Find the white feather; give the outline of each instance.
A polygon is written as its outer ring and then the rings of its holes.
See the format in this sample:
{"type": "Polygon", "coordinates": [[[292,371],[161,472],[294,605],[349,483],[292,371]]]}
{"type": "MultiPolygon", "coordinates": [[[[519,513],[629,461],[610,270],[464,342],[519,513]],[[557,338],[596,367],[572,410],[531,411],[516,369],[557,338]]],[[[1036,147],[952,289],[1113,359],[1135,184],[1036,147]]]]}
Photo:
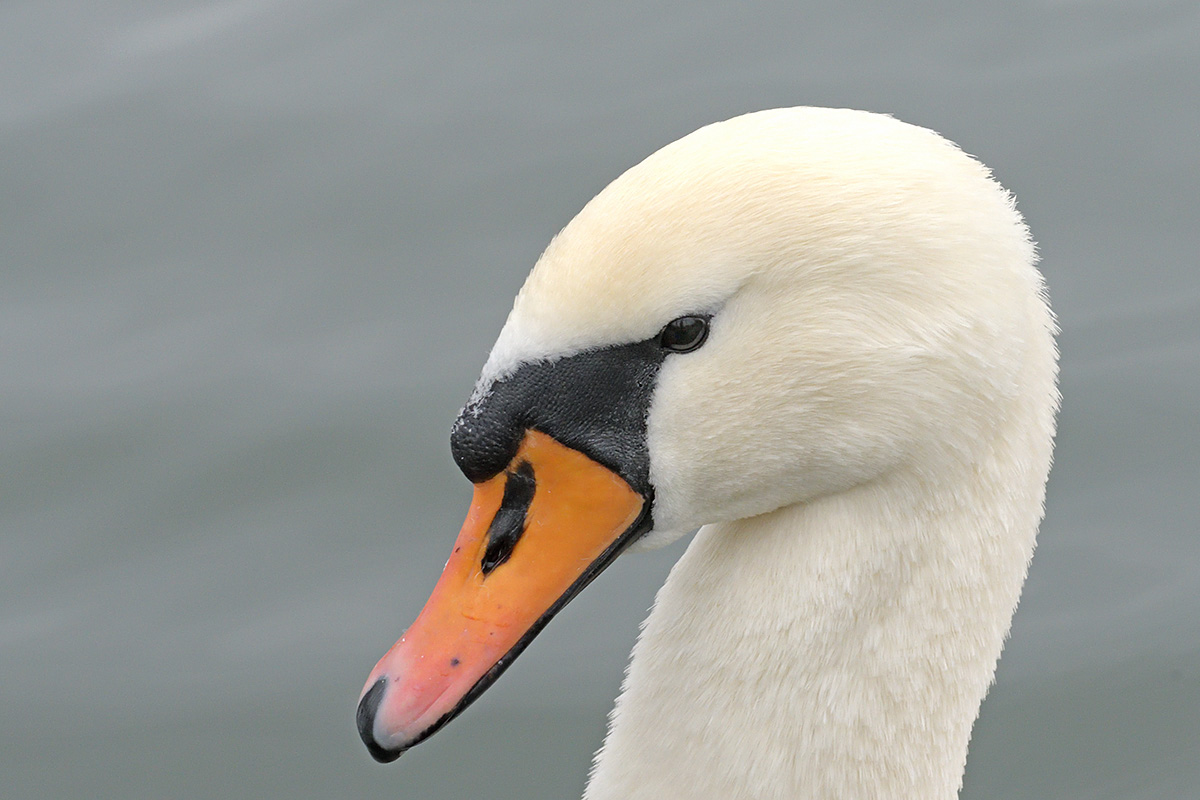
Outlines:
{"type": "Polygon", "coordinates": [[[696,353],[669,357],[660,374],[648,420],[657,543],[704,525],[660,591],[638,643],[586,799],[952,798],[960,787],[971,728],[992,676],[1032,556],[1050,462],[1057,405],[1055,329],[1027,231],[1010,198],[983,166],[931,131],[860,111],[798,108],[761,112],[708,126],[659,151],[609,185],[555,238],[531,273],[485,367],[481,387],[525,362],[653,336],[668,320],[693,311],[716,312],[709,341],[696,353]]]}

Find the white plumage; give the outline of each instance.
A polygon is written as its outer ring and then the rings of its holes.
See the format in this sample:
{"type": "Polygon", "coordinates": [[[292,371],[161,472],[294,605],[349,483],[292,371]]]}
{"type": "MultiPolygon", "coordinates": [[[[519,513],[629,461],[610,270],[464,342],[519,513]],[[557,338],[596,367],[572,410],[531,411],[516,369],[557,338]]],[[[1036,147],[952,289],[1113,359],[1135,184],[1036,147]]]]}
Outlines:
{"type": "Polygon", "coordinates": [[[1028,233],[1010,198],[980,164],[934,133],[877,114],[799,107],[758,113],[708,126],[659,151],[606,187],[552,242],[528,279],[484,369],[482,387],[526,362],[653,336],[666,320],[694,312],[715,312],[710,340],[698,351],[663,365],[647,420],[656,544],[703,525],[661,590],[639,641],[585,796],[589,800],[872,798],[954,798],[960,786],[970,731],[990,682],[1026,573],[1042,511],[1057,407],[1055,329],[1028,233]]]}

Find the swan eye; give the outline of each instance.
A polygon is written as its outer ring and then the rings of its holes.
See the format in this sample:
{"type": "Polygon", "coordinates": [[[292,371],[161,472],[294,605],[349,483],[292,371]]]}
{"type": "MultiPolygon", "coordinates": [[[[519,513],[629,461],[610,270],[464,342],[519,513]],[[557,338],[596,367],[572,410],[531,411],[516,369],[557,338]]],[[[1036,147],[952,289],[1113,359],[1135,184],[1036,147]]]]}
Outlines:
{"type": "Polygon", "coordinates": [[[665,349],[675,352],[683,353],[690,352],[697,349],[704,344],[708,334],[708,318],[699,316],[685,316],[673,320],[664,327],[659,336],[659,343],[665,349]]]}

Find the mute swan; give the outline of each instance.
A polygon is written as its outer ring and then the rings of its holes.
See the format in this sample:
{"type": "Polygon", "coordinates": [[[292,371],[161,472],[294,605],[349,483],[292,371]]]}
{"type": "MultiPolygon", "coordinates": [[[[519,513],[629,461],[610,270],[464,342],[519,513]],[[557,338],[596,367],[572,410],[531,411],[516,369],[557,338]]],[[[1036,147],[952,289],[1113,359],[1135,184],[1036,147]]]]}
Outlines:
{"type": "Polygon", "coordinates": [[[983,166],[931,131],[863,111],[799,108],[758,112],[705,127],[655,153],[610,184],[553,240],[528,277],[452,433],[452,456],[475,487],[472,505],[444,572],[420,616],[369,675],[358,710],[359,733],[376,759],[387,762],[432,734],[489,686],[558,610],[631,544],[654,546],[701,528],[664,583],[642,632],[584,797],[588,800],[787,798],[953,798],[960,789],[969,737],[1017,604],[1041,518],[1057,408],[1055,326],[1028,233],[1010,198],[983,166]]]}

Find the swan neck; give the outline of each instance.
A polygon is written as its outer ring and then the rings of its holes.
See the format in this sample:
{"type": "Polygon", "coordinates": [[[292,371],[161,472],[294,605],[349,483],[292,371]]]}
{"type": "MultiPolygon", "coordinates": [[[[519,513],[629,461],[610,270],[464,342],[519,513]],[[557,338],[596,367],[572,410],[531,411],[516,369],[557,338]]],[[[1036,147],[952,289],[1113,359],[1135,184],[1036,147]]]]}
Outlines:
{"type": "Polygon", "coordinates": [[[585,800],[692,797],[775,798],[955,797],[961,785],[970,731],[992,677],[1032,554],[1043,490],[1035,475],[1020,487],[989,493],[987,486],[1000,486],[986,466],[972,470],[974,480],[937,487],[899,477],[758,517],[703,528],[670,574],[643,629],[585,800]]]}

